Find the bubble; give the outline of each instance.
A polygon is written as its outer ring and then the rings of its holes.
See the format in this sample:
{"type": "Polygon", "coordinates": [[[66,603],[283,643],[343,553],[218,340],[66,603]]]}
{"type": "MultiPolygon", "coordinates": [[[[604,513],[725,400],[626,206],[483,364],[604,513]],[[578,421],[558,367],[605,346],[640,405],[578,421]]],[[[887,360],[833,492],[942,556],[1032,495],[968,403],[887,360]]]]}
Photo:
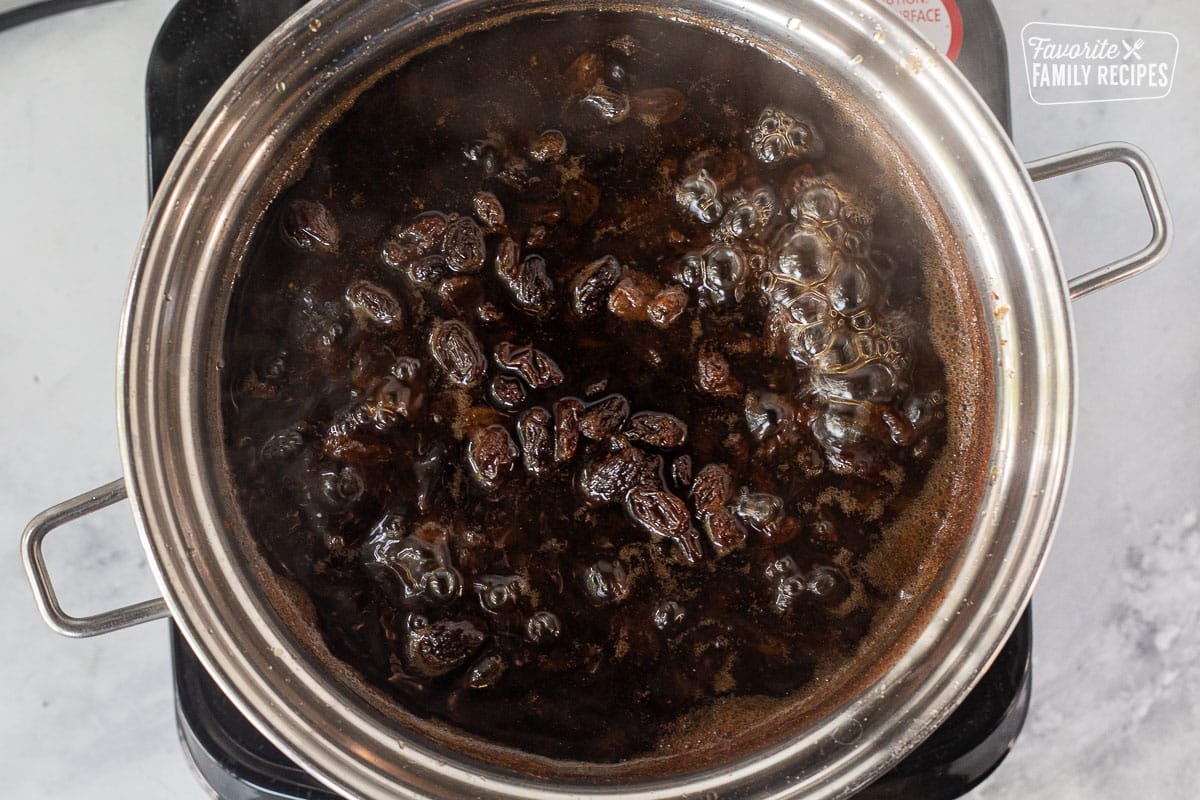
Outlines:
{"type": "Polygon", "coordinates": [[[787,331],[787,346],[789,355],[799,366],[810,366],[816,358],[826,351],[832,342],[833,334],[832,326],[823,323],[804,327],[798,325],[788,326],[787,331]]]}
{"type": "Polygon", "coordinates": [[[437,602],[447,602],[458,596],[461,590],[461,576],[451,563],[444,530],[435,525],[423,526],[420,531],[428,538],[418,535],[403,535],[403,516],[398,514],[385,514],[372,529],[362,547],[362,556],[368,573],[385,588],[405,600],[423,598],[437,602]]]}
{"type": "Polygon", "coordinates": [[[654,608],[652,617],[654,626],[664,632],[668,633],[676,631],[683,625],[687,616],[686,609],[679,603],[673,600],[669,600],[659,604],[654,608]]]}
{"type": "Polygon", "coordinates": [[[399,380],[406,382],[411,382],[417,378],[421,368],[421,363],[419,359],[408,356],[403,356],[396,359],[390,370],[390,374],[399,380]]]}
{"type": "Polygon", "coordinates": [[[562,629],[561,623],[557,615],[548,611],[538,611],[531,615],[525,623],[525,636],[528,641],[534,644],[548,644],[554,641],[561,635],[562,629]]]}
{"type": "Polygon", "coordinates": [[[829,304],[823,295],[816,293],[805,293],[788,306],[789,316],[798,323],[804,325],[813,325],[827,322],[829,318],[829,304]]]}
{"type": "Polygon", "coordinates": [[[862,230],[850,229],[844,233],[841,243],[842,248],[848,255],[859,258],[867,258],[870,250],[871,239],[868,233],[862,230]]]}
{"type": "Polygon", "coordinates": [[[322,488],[324,494],[327,499],[336,505],[352,504],[361,498],[365,489],[365,485],[360,474],[352,466],[344,466],[340,470],[323,472],[321,476],[322,488]]]}
{"type": "Polygon", "coordinates": [[[809,593],[823,600],[828,601],[848,593],[849,587],[848,582],[844,575],[832,566],[818,565],[808,572],[805,578],[805,587],[809,593]]]}
{"type": "Polygon", "coordinates": [[[749,392],[744,403],[744,415],[749,431],[754,438],[761,440],[773,434],[781,423],[794,417],[796,409],[786,398],[779,394],[767,392],[749,392]]]}
{"type": "Polygon", "coordinates": [[[467,685],[473,689],[489,689],[496,686],[507,670],[507,663],[498,655],[493,653],[480,657],[472,666],[468,674],[467,685]]]}
{"type": "Polygon", "coordinates": [[[631,108],[630,99],[627,95],[609,88],[604,83],[599,83],[590,90],[579,102],[581,106],[601,122],[610,125],[618,124],[628,118],[631,108]]]}
{"type": "Polygon", "coordinates": [[[862,407],[854,403],[833,401],[815,419],[812,426],[813,435],[826,450],[838,451],[862,442],[868,438],[862,407]]]}
{"type": "Polygon", "coordinates": [[[731,207],[724,215],[718,228],[718,236],[725,238],[732,238],[749,239],[757,230],[757,214],[754,208],[747,204],[742,203],[731,207]]]}
{"type": "Polygon", "coordinates": [[[825,184],[818,184],[804,189],[798,193],[792,211],[793,217],[797,219],[807,218],[821,224],[831,223],[838,220],[842,205],[841,197],[836,190],[825,184]]]}
{"type": "Polygon", "coordinates": [[[723,216],[717,230],[717,235],[723,238],[748,240],[756,237],[765,230],[776,212],[778,204],[774,191],[767,187],[761,187],[753,192],[747,197],[743,197],[730,207],[723,216]]]}
{"type": "Polygon", "coordinates": [[[798,600],[806,593],[807,589],[804,579],[797,575],[782,576],[775,585],[775,592],[772,605],[778,612],[783,613],[792,609],[798,600]]]}
{"type": "MultiPolygon", "coordinates": [[[[869,310],[864,310],[851,317],[850,324],[852,328],[859,331],[868,331],[874,326],[875,322],[873,315],[869,310]]],[[[859,345],[864,352],[873,351],[875,348],[873,344],[869,347],[864,344],[859,345]]]]}
{"type": "Polygon", "coordinates": [[[826,398],[835,398],[860,402],[887,403],[894,399],[897,392],[897,384],[894,372],[885,363],[873,362],[844,373],[817,373],[812,376],[813,388],[826,398]]]}
{"type": "Polygon", "coordinates": [[[482,575],[473,585],[483,610],[491,614],[499,614],[516,609],[522,590],[522,582],[519,576],[482,575]]]}
{"type": "Polygon", "coordinates": [[[629,592],[629,577],[623,565],[618,561],[600,560],[585,569],[582,576],[582,582],[586,593],[591,601],[599,605],[616,605],[626,598],[629,592]]]}
{"type": "Polygon", "coordinates": [[[775,237],[769,261],[771,271],[805,284],[815,283],[825,278],[833,269],[833,246],[827,234],[818,228],[800,224],[791,224],[783,227],[775,237]]]}
{"type": "Polygon", "coordinates": [[[756,531],[763,532],[779,519],[783,510],[783,500],[776,495],[767,493],[747,493],[739,496],[735,501],[733,507],[734,514],[744,523],[756,531]]]}
{"type": "Polygon", "coordinates": [[[461,590],[461,578],[456,570],[448,568],[438,568],[426,573],[423,580],[427,594],[434,600],[444,602],[457,597],[461,590]]]}
{"type": "Polygon", "coordinates": [[[684,285],[690,288],[698,288],[702,285],[704,266],[704,259],[702,255],[697,253],[690,253],[681,257],[677,263],[675,274],[678,280],[684,285]]]}
{"type": "Polygon", "coordinates": [[[679,205],[703,224],[715,224],[724,215],[724,208],[721,202],[719,187],[703,168],[695,174],[687,177],[678,186],[675,196],[679,205]]]}
{"type": "Polygon", "coordinates": [[[470,143],[463,154],[467,161],[479,165],[486,175],[493,175],[498,172],[502,164],[501,149],[497,142],[490,140],[477,140],[470,143]]]}
{"type": "Polygon", "coordinates": [[[830,303],[835,310],[848,316],[856,314],[874,302],[876,293],[875,280],[866,262],[858,259],[843,260],[839,259],[833,274],[828,283],[826,290],[830,303]]]}
{"type": "Polygon", "coordinates": [[[761,273],[759,282],[760,290],[769,304],[786,309],[809,291],[806,285],[775,272],[765,271],[761,273]]]}
{"type": "Polygon", "coordinates": [[[856,344],[855,337],[847,331],[839,328],[833,331],[828,341],[828,346],[813,358],[813,366],[821,370],[832,372],[844,372],[856,364],[860,358],[860,353],[856,344]]]}
{"type": "Polygon", "coordinates": [[[265,461],[282,461],[290,458],[298,453],[304,446],[304,437],[300,430],[293,428],[288,428],[274,434],[266,440],[260,449],[260,458],[265,461]]]}
{"type": "Polygon", "coordinates": [[[811,125],[795,116],[772,107],[766,107],[761,113],[751,132],[751,148],[756,157],[764,163],[771,164],[791,160],[819,158],[823,153],[823,142],[811,125]]]}
{"type": "Polygon", "coordinates": [[[737,245],[718,243],[709,246],[700,254],[686,254],[678,263],[676,273],[680,282],[698,290],[701,305],[717,307],[741,301],[744,297],[750,272],[745,254],[737,245]]]}

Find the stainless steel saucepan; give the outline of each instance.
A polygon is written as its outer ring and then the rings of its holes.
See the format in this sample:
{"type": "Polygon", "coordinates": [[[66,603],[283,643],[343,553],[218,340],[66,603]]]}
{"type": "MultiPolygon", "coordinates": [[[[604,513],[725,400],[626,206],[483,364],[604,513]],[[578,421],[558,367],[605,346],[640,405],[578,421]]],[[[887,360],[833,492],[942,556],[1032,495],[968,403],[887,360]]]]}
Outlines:
{"type": "Polygon", "coordinates": [[[1154,170],[1140,150],[1125,144],[1099,145],[1026,165],[963,76],[889,12],[868,0],[673,0],[671,4],[585,0],[317,0],[286,21],[245,61],[208,105],[180,149],[153,203],[138,251],[124,315],[118,376],[124,478],[40,514],[24,532],[24,559],[43,614],[51,626],[70,637],[100,634],[171,615],[207,669],[234,703],[286,753],[338,791],[363,798],[771,797],[842,798],[865,785],[914,747],[958,705],[999,650],[1029,599],[1053,533],[1070,457],[1075,392],[1071,300],[1137,273],[1161,260],[1171,236],[1167,209],[1154,170]],[[280,166],[335,104],[408,53],[463,30],[514,17],[588,7],[652,13],[730,33],[795,64],[868,112],[918,170],[939,204],[966,258],[984,315],[994,371],[994,428],[987,484],[971,532],[929,596],[919,627],[906,632],[906,648],[873,680],[796,735],[735,760],[681,775],[613,782],[597,779],[551,780],[471,760],[398,728],[287,626],[263,591],[265,569],[236,540],[240,519],[225,471],[216,411],[223,330],[233,279],[254,225],[278,187],[280,166]],[[163,598],[83,619],[70,616],[58,605],[42,555],[42,541],[57,526],[128,496],[163,598]],[[1124,162],[1136,175],[1153,226],[1152,240],[1142,251],[1068,281],[1032,182],[1109,162],[1124,162]]]}

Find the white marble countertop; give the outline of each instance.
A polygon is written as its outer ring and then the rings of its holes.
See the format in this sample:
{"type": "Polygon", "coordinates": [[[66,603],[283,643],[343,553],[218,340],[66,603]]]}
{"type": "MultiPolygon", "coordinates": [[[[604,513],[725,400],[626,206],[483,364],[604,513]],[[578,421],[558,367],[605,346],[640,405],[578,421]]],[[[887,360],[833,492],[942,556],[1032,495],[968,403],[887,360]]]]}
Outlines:
{"type": "MultiPolygon", "coordinates": [[[[1016,145],[1029,160],[1100,140],[1125,139],[1145,147],[1160,169],[1178,228],[1174,250],[1154,272],[1076,303],[1079,393],[1076,458],[1057,539],[1035,597],[1035,680],[1031,715],[1012,755],[972,798],[1038,800],[1142,797],[1192,799],[1200,782],[1200,423],[1195,401],[1200,395],[1200,276],[1193,261],[1200,250],[1200,106],[1200,9],[1186,0],[1130,3],[1004,0],[999,11],[1009,38],[1016,145]],[[1181,42],[1175,89],[1165,100],[1041,107],[1029,101],[1016,32],[1035,20],[1171,30],[1181,42]]],[[[4,413],[0,426],[0,527],[11,539],[0,551],[0,682],[6,689],[0,717],[0,794],[18,799],[204,797],[181,753],[174,726],[166,628],[163,622],[93,640],[70,641],[49,633],[36,614],[17,556],[17,535],[34,512],[120,475],[114,412],[114,364],[121,297],[145,208],[143,81],[148,48],[173,0],[125,0],[0,33],[0,259],[5,286],[0,301],[0,396],[4,413]]],[[[155,589],[123,504],[51,540],[50,557],[69,609],[96,610],[151,595],[155,589]]],[[[1043,198],[1068,265],[1091,265],[1138,246],[1146,233],[1132,178],[1116,167],[1042,186],[1043,198]]]]}

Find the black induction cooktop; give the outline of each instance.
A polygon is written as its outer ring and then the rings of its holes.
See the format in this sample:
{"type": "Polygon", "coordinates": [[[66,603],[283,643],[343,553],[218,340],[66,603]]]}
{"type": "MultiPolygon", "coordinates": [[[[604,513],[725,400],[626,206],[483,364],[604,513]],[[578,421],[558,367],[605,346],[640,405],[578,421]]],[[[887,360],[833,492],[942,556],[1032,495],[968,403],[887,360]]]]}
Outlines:
{"type": "MultiPolygon", "coordinates": [[[[194,119],[232,70],[275,27],[304,3],[293,0],[180,0],[167,18],[154,45],[147,70],[147,110],[150,187],[155,190],[194,119]]],[[[858,800],[949,800],[960,797],[986,778],[1008,754],[1024,723],[1031,689],[1031,617],[1028,609],[991,668],[952,716],[911,754],[880,779],[854,796],[858,800]]],[[[239,713],[205,671],[173,624],[171,631],[178,729],[186,752],[199,777],[220,800],[261,800],[272,799],[337,800],[337,796],[275,748],[239,713]]],[[[1006,49],[998,18],[989,0],[939,0],[961,17],[958,67],[975,86],[1007,131],[1011,129],[1006,49]]]]}

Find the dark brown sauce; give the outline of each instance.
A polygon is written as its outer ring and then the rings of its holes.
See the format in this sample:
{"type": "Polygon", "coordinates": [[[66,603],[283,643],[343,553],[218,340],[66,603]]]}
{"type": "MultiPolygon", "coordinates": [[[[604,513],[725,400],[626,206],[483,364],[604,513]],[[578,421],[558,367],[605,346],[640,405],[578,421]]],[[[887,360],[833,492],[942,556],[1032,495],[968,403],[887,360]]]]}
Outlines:
{"type": "Polygon", "coordinates": [[[226,439],[248,522],[273,567],[305,587],[330,650],[418,715],[443,720],[498,743],[553,757],[610,762],[653,752],[675,720],[720,696],[787,695],[812,689],[817,671],[848,660],[895,598],[871,583],[862,565],[945,447],[945,371],[930,342],[922,274],[928,230],[859,143],[862,136],[810,82],[782,64],[710,33],[645,17],[579,14],[507,25],[436,48],[375,85],[313,145],[308,172],[274,203],[236,288],[227,343],[226,439]]]}

